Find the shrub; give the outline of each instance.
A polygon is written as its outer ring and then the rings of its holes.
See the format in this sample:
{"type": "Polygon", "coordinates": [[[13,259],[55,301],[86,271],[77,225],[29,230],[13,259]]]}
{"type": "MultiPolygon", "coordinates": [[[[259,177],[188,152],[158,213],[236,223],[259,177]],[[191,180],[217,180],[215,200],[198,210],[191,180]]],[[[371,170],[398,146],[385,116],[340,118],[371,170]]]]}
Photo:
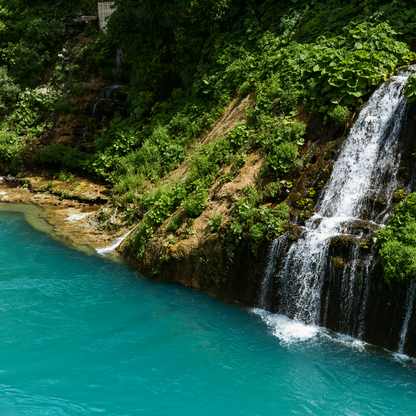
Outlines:
{"type": "Polygon", "coordinates": [[[393,279],[401,281],[411,277],[416,277],[416,193],[408,195],[406,199],[399,203],[395,211],[389,218],[389,225],[377,231],[377,238],[380,243],[380,252],[385,280],[389,282],[393,279]]]}
{"type": "Polygon", "coordinates": [[[292,165],[294,161],[298,155],[298,148],[296,144],[292,143],[283,143],[275,147],[272,147],[266,159],[266,164],[270,169],[276,173],[287,172],[292,165]]]}
{"type": "Polygon", "coordinates": [[[194,183],[201,183],[207,185],[211,185],[215,180],[215,174],[218,170],[218,166],[213,158],[209,155],[204,155],[202,154],[197,156],[192,160],[188,176],[186,182],[188,185],[192,185],[194,183]]]}
{"type": "Polygon", "coordinates": [[[328,115],[329,115],[336,126],[344,126],[348,120],[349,116],[350,116],[350,112],[347,107],[339,105],[335,106],[335,107],[328,111],[328,115]]]}
{"type": "Polygon", "coordinates": [[[148,240],[153,237],[154,233],[154,226],[150,224],[147,220],[143,220],[140,225],[137,231],[131,235],[126,244],[133,254],[138,260],[141,260],[145,252],[145,250],[148,240]]]}
{"type": "Polygon", "coordinates": [[[80,168],[85,162],[88,158],[88,155],[84,152],[69,148],[69,149],[66,153],[62,161],[64,165],[70,168],[80,168]]]}
{"type": "Polygon", "coordinates": [[[286,82],[282,85],[280,74],[278,73],[271,77],[272,78],[261,87],[255,109],[268,114],[288,114],[294,111],[296,111],[298,102],[301,94],[300,90],[295,88],[291,83],[286,82]]]}
{"type": "Polygon", "coordinates": [[[42,149],[37,150],[34,159],[35,162],[54,166],[59,166],[62,164],[63,160],[67,154],[71,149],[71,148],[60,143],[57,143],[42,149]]]}
{"type": "Polygon", "coordinates": [[[404,93],[408,103],[410,103],[416,100],[416,74],[412,74],[408,79],[406,83],[404,93]]]}
{"type": "Polygon", "coordinates": [[[69,113],[71,110],[71,102],[67,99],[63,97],[62,97],[57,100],[56,105],[57,110],[58,110],[63,114],[69,113]]]}
{"type": "Polygon", "coordinates": [[[14,132],[10,132],[0,131],[0,160],[7,162],[11,162],[18,156],[19,150],[24,146],[24,140],[16,135],[14,132]]]}
{"type": "Polygon", "coordinates": [[[82,165],[89,156],[83,152],[73,149],[60,143],[57,143],[42,149],[37,150],[33,158],[36,163],[57,167],[62,165],[73,168],[78,168],[82,166],[82,165]]]}
{"type": "Polygon", "coordinates": [[[145,185],[146,181],[143,175],[136,173],[133,171],[129,171],[125,176],[121,177],[114,187],[114,191],[120,194],[126,193],[130,191],[136,191],[140,189],[145,185]]]}
{"type": "Polygon", "coordinates": [[[221,214],[217,215],[214,215],[209,221],[210,232],[213,233],[217,232],[220,227],[222,224],[223,219],[223,215],[221,214]]]}
{"type": "Polygon", "coordinates": [[[178,229],[182,221],[182,215],[180,214],[178,214],[173,217],[168,226],[166,231],[172,233],[176,232],[178,229]]]}
{"type": "Polygon", "coordinates": [[[197,189],[184,201],[183,206],[185,214],[190,218],[196,218],[200,216],[202,212],[205,208],[207,204],[207,200],[208,192],[205,188],[197,187],[197,189]]]}
{"type": "Polygon", "coordinates": [[[10,108],[10,107],[17,99],[20,89],[19,87],[15,85],[11,77],[9,77],[6,67],[0,67],[0,112],[3,112],[10,108]]]}
{"type": "Polygon", "coordinates": [[[266,198],[274,198],[279,194],[280,188],[280,182],[278,181],[274,182],[272,182],[266,185],[265,189],[264,190],[264,194],[266,198]]]}

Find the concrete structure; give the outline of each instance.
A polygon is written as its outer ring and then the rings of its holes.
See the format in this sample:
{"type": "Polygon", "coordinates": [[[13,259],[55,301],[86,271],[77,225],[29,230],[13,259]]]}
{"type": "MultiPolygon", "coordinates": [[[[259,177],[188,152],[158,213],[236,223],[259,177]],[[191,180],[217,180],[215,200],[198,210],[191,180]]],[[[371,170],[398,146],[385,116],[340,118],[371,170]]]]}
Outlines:
{"type": "Polygon", "coordinates": [[[106,19],[112,14],[115,9],[110,8],[113,6],[114,2],[98,2],[98,12],[99,24],[100,30],[106,32],[106,26],[107,22],[106,19]]]}
{"type": "Polygon", "coordinates": [[[74,22],[79,22],[77,23],[84,22],[89,25],[96,24],[98,20],[98,16],[81,16],[81,17],[74,20],[74,22]]]}

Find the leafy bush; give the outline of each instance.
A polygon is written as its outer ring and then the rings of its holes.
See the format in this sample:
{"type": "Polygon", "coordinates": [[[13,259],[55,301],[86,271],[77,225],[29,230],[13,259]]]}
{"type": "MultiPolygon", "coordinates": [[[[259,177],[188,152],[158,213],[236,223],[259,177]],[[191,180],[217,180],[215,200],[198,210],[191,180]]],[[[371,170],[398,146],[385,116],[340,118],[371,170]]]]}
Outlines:
{"type": "Polygon", "coordinates": [[[277,146],[273,146],[270,150],[268,156],[266,160],[267,165],[270,169],[276,173],[283,172],[287,172],[298,155],[298,146],[293,143],[282,143],[277,146]]]}
{"type": "Polygon", "coordinates": [[[380,254],[382,261],[384,276],[385,280],[388,282],[394,279],[400,281],[416,276],[416,193],[408,194],[406,199],[399,203],[395,211],[390,217],[388,221],[389,225],[377,231],[377,238],[380,244],[380,254]]]}
{"type": "Polygon", "coordinates": [[[275,181],[277,182],[272,182],[266,185],[265,189],[264,190],[264,194],[266,198],[272,198],[276,197],[279,193],[280,189],[280,181],[275,181]]]}
{"type": "Polygon", "coordinates": [[[35,162],[44,164],[52,166],[58,166],[62,165],[62,161],[66,156],[72,149],[71,148],[60,143],[57,143],[42,149],[37,150],[34,159],[35,162]]]}
{"type": "Polygon", "coordinates": [[[251,240],[252,253],[256,255],[260,243],[263,239],[270,240],[282,234],[286,226],[289,215],[289,209],[287,204],[283,203],[271,210],[268,206],[260,205],[262,195],[257,192],[254,186],[250,185],[244,189],[245,197],[238,200],[230,218],[230,227],[227,233],[226,238],[225,251],[226,251],[228,267],[233,263],[235,252],[243,235],[251,240]]]}
{"type": "Polygon", "coordinates": [[[0,112],[4,112],[5,110],[9,109],[10,105],[14,103],[17,99],[20,89],[19,87],[15,85],[12,79],[8,74],[7,68],[3,67],[0,67],[0,112]]]}
{"type": "Polygon", "coordinates": [[[78,9],[75,0],[58,0],[52,4],[45,1],[29,2],[21,0],[10,2],[2,2],[2,17],[3,29],[1,36],[2,59],[6,62],[13,77],[21,84],[33,88],[38,82],[37,74],[46,67],[58,46],[64,38],[67,24],[77,15],[78,9]]]}
{"type": "Polygon", "coordinates": [[[69,149],[66,153],[62,161],[65,166],[71,168],[78,168],[83,167],[86,162],[89,158],[89,156],[85,153],[81,151],[75,149],[69,148],[69,149]]]}
{"type": "Polygon", "coordinates": [[[71,110],[71,102],[66,98],[62,97],[57,100],[56,105],[57,110],[58,110],[63,114],[69,113],[71,110]]]}
{"type": "Polygon", "coordinates": [[[209,221],[210,232],[213,233],[217,232],[220,227],[222,224],[223,219],[223,215],[221,214],[217,215],[214,215],[209,221]]]}
{"type": "Polygon", "coordinates": [[[188,176],[186,182],[188,186],[199,183],[207,185],[211,185],[215,179],[215,174],[218,170],[218,165],[214,162],[217,162],[210,155],[206,155],[202,154],[194,157],[191,163],[188,176]]]}
{"type": "Polygon", "coordinates": [[[172,233],[176,232],[178,229],[182,221],[182,215],[180,214],[178,214],[173,217],[168,226],[166,231],[172,233]]]}
{"type": "Polygon", "coordinates": [[[41,121],[40,111],[49,111],[53,110],[55,106],[56,96],[53,92],[47,89],[32,90],[28,88],[19,93],[18,100],[14,107],[13,113],[6,117],[5,121],[9,129],[11,129],[19,135],[26,135],[31,134],[36,137],[41,135],[46,129],[51,127],[52,125],[41,121]]]}
{"type": "Polygon", "coordinates": [[[82,164],[88,157],[85,153],[71,148],[60,143],[57,143],[42,149],[38,149],[35,154],[33,159],[36,163],[43,164],[54,167],[65,166],[72,168],[80,168],[82,164]]]}
{"type": "Polygon", "coordinates": [[[186,216],[190,218],[196,218],[200,216],[202,212],[205,208],[207,204],[207,200],[208,192],[205,188],[201,187],[197,187],[197,189],[184,201],[183,206],[184,211],[186,216]]]}
{"type": "Polygon", "coordinates": [[[247,143],[250,137],[251,133],[250,128],[245,124],[237,123],[235,127],[228,132],[227,136],[227,140],[230,146],[231,150],[236,151],[242,147],[243,145],[247,143]]]}
{"type": "Polygon", "coordinates": [[[412,74],[408,79],[406,83],[404,93],[408,102],[409,103],[410,103],[416,100],[416,74],[412,74]]]}
{"type": "Polygon", "coordinates": [[[154,226],[150,224],[147,220],[141,221],[141,223],[137,231],[133,233],[127,241],[126,245],[133,254],[139,261],[143,258],[148,240],[153,237],[154,233],[154,226]]]}
{"type": "Polygon", "coordinates": [[[7,162],[12,162],[16,158],[24,143],[24,140],[16,135],[14,132],[6,132],[0,130],[0,160],[7,162]]]}
{"type": "Polygon", "coordinates": [[[145,187],[146,181],[142,174],[137,174],[134,170],[130,170],[125,176],[121,177],[114,187],[114,191],[117,193],[122,194],[132,191],[138,191],[145,187]]]}
{"type": "Polygon", "coordinates": [[[336,126],[344,126],[348,120],[349,116],[350,116],[350,112],[347,107],[339,105],[335,106],[335,107],[328,111],[328,115],[329,115],[336,126]]]}
{"type": "Polygon", "coordinates": [[[298,102],[301,95],[301,91],[290,83],[282,84],[280,74],[275,74],[266,82],[260,87],[255,109],[267,114],[287,114],[296,111],[298,102]]]}
{"type": "Polygon", "coordinates": [[[276,174],[287,172],[298,155],[298,147],[303,145],[304,141],[302,137],[306,132],[306,126],[303,122],[293,121],[287,118],[279,119],[272,119],[267,116],[260,117],[258,121],[259,125],[260,136],[257,143],[258,146],[262,147],[266,155],[266,165],[270,171],[276,174]]]}

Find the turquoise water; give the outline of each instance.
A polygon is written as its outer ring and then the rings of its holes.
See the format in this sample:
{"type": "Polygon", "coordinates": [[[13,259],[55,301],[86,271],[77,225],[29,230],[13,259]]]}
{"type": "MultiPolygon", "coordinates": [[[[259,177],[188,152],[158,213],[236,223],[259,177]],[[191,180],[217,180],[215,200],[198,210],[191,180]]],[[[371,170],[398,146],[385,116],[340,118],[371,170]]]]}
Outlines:
{"type": "Polygon", "coordinates": [[[0,415],[265,415],[416,415],[416,372],[413,364],[399,361],[393,356],[354,340],[329,333],[323,329],[303,326],[280,316],[267,314],[222,302],[201,293],[173,284],[152,282],[142,278],[126,266],[70,249],[29,225],[22,213],[0,211],[0,415]]]}

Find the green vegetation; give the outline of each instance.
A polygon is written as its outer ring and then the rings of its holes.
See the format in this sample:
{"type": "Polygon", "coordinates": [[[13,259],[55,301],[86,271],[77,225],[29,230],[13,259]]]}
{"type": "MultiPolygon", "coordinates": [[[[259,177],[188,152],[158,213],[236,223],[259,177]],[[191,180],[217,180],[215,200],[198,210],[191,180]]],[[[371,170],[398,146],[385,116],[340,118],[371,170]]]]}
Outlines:
{"type": "Polygon", "coordinates": [[[385,280],[388,282],[395,279],[401,281],[410,278],[416,277],[416,193],[408,194],[406,199],[399,203],[394,213],[389,218],[389,225],[377,231],[377,238],[380,245],[380,254],[382,262],[385,280]]]}
{"type": "Polygon", "coordinates": [[[0,67],[0,112],[5,112],[9,108],[16,102],[18,94],[20,91],[19,87],[15,85],[13,80],[8,74],[8,70],[4,67],[0,67]]]}
{"type": "Polygon", "coordinates": [[[412,74],[408,79],[405,87],[405,91],[404,92],[408,102],[410,103],[416,100],[416,74],[412,74]]]}
{"type": "MultiPolygon", "coordinates": [[[[109,211],[117,209],[125,224],[141,223],[128,243],[133,254],[141,261],[149,240],[169,217],[168,233],[195,232],[190,224],[202,214],[210,199],[217,199],[213,185],[230,183],[238,177],[254,153],[262,163],[261,177],[236,199],[229,199],[229,218],[214,216],[209,223],[210,231],[223,240],[229,267],[242,241],[249,241],[252,252],[256,254],[262,242],[276,237],[284,231],[289,214],[284,198],[292,184],[282,177],[293,167],[299,175],[304,163],[298,156],[306,134],[305,112],[317,112],[326,123],[341,131],[368,94],[399,67],[410,64],[416,57],[411,47],[415,40],[416,8],[413,1],[359,0],[281,0],[240,0],[232,1],[173,0],[169,2],[117,0],[106,34],[99,33],[93,26],[82,27],[73,20],[81,15],[95,14],[96,2],[91,0],[61,0],[55,1],[0,0],[0,161],[15,172],[28,163],[58,171],[91,175],[113,186],[109,211]],[[73,145],[70,138],[51,141],[53,130],[77,117],[91,80],[98,79],[109,83],[121,76],[125,92],[128,96],[126,107],[87,121],[91,142],[73,145]],[[201,145],[207,134],[233,99],[245,108],[244,120],[212,143],[201,145]],[[113,63],[116,47],[123,47],[123,69],[116,73],[113,63]],[[178,178],[171,172],[186,161],[187,171],[178,178]]],[[[316,190],[311,188],[308,195],[299,195],[297,208],[312,209],[316,190]]],[[[409,101],[416,99],[416,78],[411,76],[404,91],[409,101]]],[[[112,229],[118,226],[105,211],[100,216],[103,225],[112,229]]],[[[388,226],[379,236],[383,255],[387,242],[388,226]]],[[[305,218],[312,213],[308,210],[301,213],[305,218]]],[[[396,194],[397,202],[406,195],[396,194]]]]}
{"type": "Polygon", "coordinates": [[[210,232],[213,233],[217,232],[221,225],[222,225],[223,219],[223,215],[221,214],[217,215],[214,215],[209,221],[210,232]]]}
{"type": "Polygon", "coordinates": [[[287,204],[282,203],[273,209],[266,205],[261,205],[262,195],[256,191],[255,187],[251,185],[244,189],[244,198],[238,198],[230,220],[230,227],[229,231],[224,238],[228,267],[232,265],[236,251],[243,237],[249,239],[251,246],[252,252],[256,255],[261,241],[264,239],[269,240],[273,239],[283,233],[287,223],[289,212],[287,204]]]}

